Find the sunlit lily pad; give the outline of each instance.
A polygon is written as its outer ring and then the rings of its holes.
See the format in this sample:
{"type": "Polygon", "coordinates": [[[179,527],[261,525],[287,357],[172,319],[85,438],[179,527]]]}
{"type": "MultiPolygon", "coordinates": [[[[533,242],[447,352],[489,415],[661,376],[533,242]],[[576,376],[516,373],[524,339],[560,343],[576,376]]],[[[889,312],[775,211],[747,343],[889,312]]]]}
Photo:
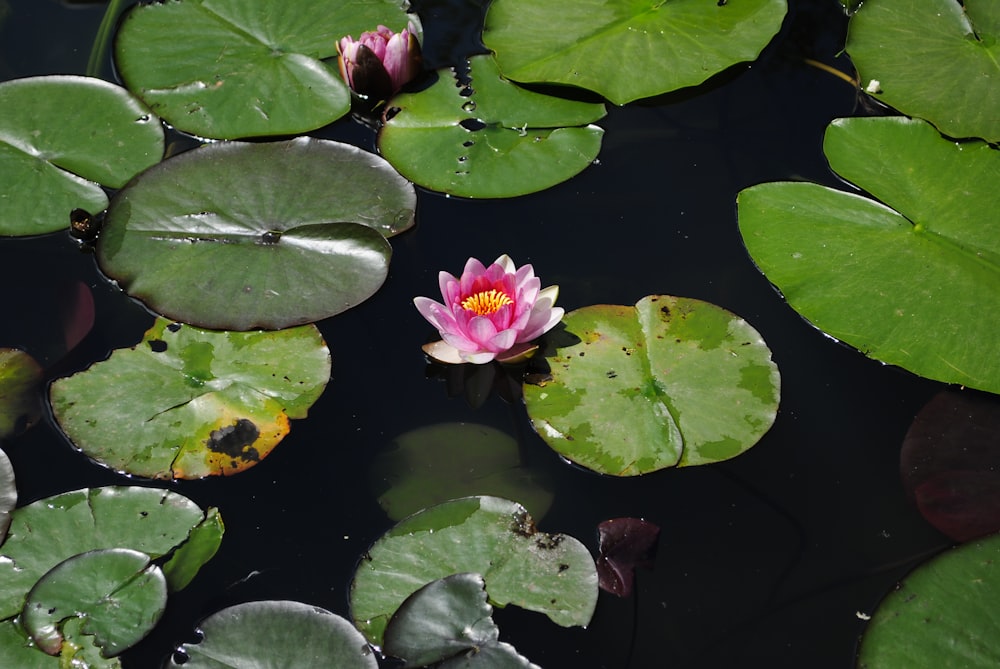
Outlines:
{"type": "Polygon", "coordinates": [[[373,29],[380,23],[401,31],[413,17],[405,12],[404,0],[372,0],[347,3],[337,0],[186,0],[182,2],[142,4],[131,11],[124,20],[115,43],[116,65],[127,86],[177,128],[202,137],[229,138],[299,134],[326,125],[350,111],[350,93],[338,74],[336,42],[343,36],[373,29]]]}
{"type": "Polygon", "coordinates": [[[0,545],[2,545],[6,537],[7,530],[10,524],[10,512],[15,508],[17,500],[17,493],[13,468],[8,457],[4,451],[0,448],[0,545]]]}
{"type": "Polygon", "coordinates": [[[398,95],[392,99],[390,117],[378,136],[381,154],[407,178],[429,189],[472,198],[492,198],[511,197],[542,190],[575,176],[589,165],[599,152],[603,130],[589,123],[605,116],[604,105],[572,101],[525,90],[501,78],[491,56],[475,56],[469,60],[471,80],[468,89],[458,84],[451,70],[440,70],[438,81],[426,90],[398,95]]]}
{"type": "Polygon", "coordinates": [[[550,359],[551,379],[535,384],[524,384],[524,397],[534,428],[547,443],[567,459],[599,472],[620,476],[639,475],[667,467],[705,464],[732,458],[753,446],[772,425],[778,408],[780,383],[778,371],[761,336],[741,318],[717,306],[699,300],[661,295],[645,297],[634,306],[598,305],[581,308],[564,316],[565,331],[576,341],[560,347],[550,359]]]}
{"type": "Polygon", "coordinates": [[[495,497],[481,496],[452,500],[419,512],[400,522],[373,545],[359,564],[351,588],[351,612],[355,623],[368,639],[379,646],[389,619],[408,596],[427,583],[457,573],[477,573],[483,575],[490,601],[497,606],[512,604],[545,614],[553,621],[563,626],[586,625],[592,617],[597,598],[597,577],[594,562],[588,550],[577,540],[563,534],[546,534],[537,531],[531,518],[520,504],[495,497]]]}
{"type": "Polygon", "coordinates": [[[4,197],[0,199],[0,235],[33,235],[69,228],[69,212],[78,207],[95,213],[105,209],[109,200],[99,184],[117,188],[137,173],[162,159],[165,133],[158,119],[138,100],[123,88],[99,79],[62,75],[19,79],[0,83],[0,171],[4,176],[4,197]]]}
{"type": "Polygon", "coordinates": [[[50,570],[37,582],[28,595],[20,622],[40,649],[51,655],[59,655],[65,646],[79,646],[83,640],[64,636],[65,620],[76,617],[82,619],[81,633],[91,636],[106,656],[115,656],[144,638],[159,620],[166,606],[167,588],[162,571],[151,563],[148,555],[131,549],[116,548],[91,551],[70,557],[50,570]]]}
{"type": "Polygon", "coordinates": [[[167,317],[214,329],[246,330],[258,327],[276,329],[315,321],[341,312],[367,299],[381,286],[387,274],[391,248],[385,238],[413,225],[415,201],[414,188],[381,158],[350,145],[307,137],[270,143],[228,142],[205,146],[174,157],[150,169],[117,194],[110,205],[96,252],[102,269],[132,295],[167,317]]]}
{"type": "Polygon", "coordinates": [[[0,348],[0,438],[10,437],[23,431],[38,421],[42,413],[41,386],[44,376],[43,370],[30,354],[17,349],[0,348]]]}
{"type": "Polygon", "coordinates": [[[877,99],[909,115],[925,118],[951,137],[980,137],[992,142],[1000,141],[1000,116],[995,112],[1000,106],[1000,4],[993,0],[967,0],[964,7],[956,0],[880,0],[863,3],[851,20],[846,48],[858,70],[863,86],[873,79],[879,81],[877,99]]]}
{"type": "Polygon", "coordinates": [[[768,279],[777,286],[792,307],[824,332],[861,350],[865,355],[933,379],[1000,393],[1000,347],[996,346],[1000,323],[1000,193],[1000,153],[981,141],[957,143],[944,139],[924,121],[893,117],[838,119],[827,128],[824,149],[833,170],[880,201],[810,183],[768,183],[749,188],[738,195],[739,225],[748,251],[768,279]]]}
{"type": "Polygon", "coordinates": [[[293,601],[259,601],[236,605],[214,613],[198,625],[203,641],[185,644],[178,649],[183,661],[179,663],[176,656],[166,665],[167,669],[237,669],[276,667],[302,668],[335,667],[339,669],[376,669],[378,665],[374,654],[363,637],[348,621],[321,608],[293,601]]]}
{"type": "Polygon", "coordinates": [[[780,28],[787,9],[785,0],[637,0],[626,2],[619,0],[493,0],[488,11],[483,39],[495,53],[503,74],[516,81],[566,84],[596,91],[618,105],[700,83],[738,62],[754,60],[780,28]]]}
{"type": "Polygon", "coordinates": [[[12,512],[8,539],[0,548],[0,620],[11,618],[20,612],[29,591],[42,575],[67,558],[91,550],[107,548],[129,548],[143,552],[155,559],[170,552],[187,539],[192,529],[204,520],[205,513],[192,501],[176,493],[159,489],[136,487],[106,487],[79,490],[39,500],[12,512]]]}
{"type": "Polygon", "coordinates": [[[215,555],[221,544],[224,532],[224,524],[221,516],[216,508],[210,508],[206,513],[205,519],[191,530],[187,540],[171,556],[163,566],[163,571],[167,581],[168,588],[172,591],[182,590],[194,579],[201,567],[215,555]]]}
{"type": "Polygon", "coordinates": [[[50,393],[54,416],[73,443],[92,458],[113,469],[151,478],[195,478],[240,472],[262,460],[289,430],[289,418],[303,418],[328,383],[331,365],[329,352],[317,328],[311,325],[279,331],[238,332],[210,331],[158,319],[139,344],[130,349],[120,349],[89,369],[53,383],[50,393]]]}
{"type": "Polygon", "coordinates": [[[997,634],[997,603],[1000,599],[1000,535],[993,535],[950,550],[917,568],[881,602],[872,617],[862,639],[858,663],[859,669],[896,669],[902,667],[933,667],[937,669],[992,669],[1000,665],[1000,638],[997,634]]]}

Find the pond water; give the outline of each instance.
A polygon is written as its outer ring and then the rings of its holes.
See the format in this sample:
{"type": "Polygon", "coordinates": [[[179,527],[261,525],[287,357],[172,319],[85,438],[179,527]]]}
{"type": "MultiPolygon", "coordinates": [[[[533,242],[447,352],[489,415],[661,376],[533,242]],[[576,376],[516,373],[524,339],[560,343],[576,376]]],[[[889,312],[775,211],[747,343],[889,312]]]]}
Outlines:
{"type": "MultiPolygon", "coordinates": [[[[469,201],[420,191],[416,228],[394,239],[389,281],[371,300],[319,325],[334,357],[332,379],[322,398],[263,463],[233,478],[166,484],[203,506],[219,506],[227,529],[221,550],[186,590],[171,596],[165,618],[149,638],[123,656],[126,668],[158,667],[177,644],[193,638],[197,620],[229,604],[258,599],[294,599],[348,615],[348,588],[357,559],[392,523],[376,501],[381,487],[372,467],[400,436],[428,425],[476,422],[516,438],[523,465],[553,493],[551,507],[539,521],[540,529],[578,536],[596,555],[598,522],[623,515],[646,518],[662,527],[655,569],[638,572],[636,595],[622,600],[603,593],[589,628],[560,628],[539,615],[510,608],[496,613],[503,638],[542,668],[751,666],[851,668],[864,616],[909,568],[949,544],[906,502],[899,479],[900,444],[915,414],[941,386],[871,360],[823,335],[796,315],[751,263],[737,229],[735,196],[742,188],[765,181],[805,179],[836,186],[821,152],[822,131],[832,118],[863,113],[851,86],[804,61],[808,58],[849,69],[840,51],[847,26],[836,0],[793,0],[783,29],[757,62],[727,71],[696,90],[609,109],[600,159],[578,177],[539,194],[501,201],[469,201]],[[662,293],[708,300],[746,318],[766,339],[782,374],[782,402],[775,426],[752,450],[730,461],[624,479],[599,476],[562,461],[533,431],[522,404],[491,395],[475,406],[427,364],[419,348],[434,333],[411,305],[414,295],[436,296],[439,269],[458,273],[469,255],[489,261],[502,253],[533,264],[544,285],[560,285],[559,303],[568,310],[591,304],[632,304],[644,295],[662,293]]],[[[7,290],[0,345],[37,349],[53,332],[53,297],[75,280],[88,284],[95,294],[97,322],[88,339],[52,372],[67,375],[138,341],[154,317],[102,278],[92,258],[62,233],[38,238],[0,240],[0,280],[7,290]]],[[[104,5],[37,0],[0,0],[0,78],[83,71],[104,5]]],[[[80,487],[143,482],[122,477],[86,460],[47,421],[3,445],[15,467],[21,503],[80,487]]],[[[479,19],[482,1],[429,0],[414,3],[425,19],[427,64],[442,65],[475,47],[459,26],[479,19]]],[[[371,131],[348,118],[313,134],[373,148],[371,131]]]]}

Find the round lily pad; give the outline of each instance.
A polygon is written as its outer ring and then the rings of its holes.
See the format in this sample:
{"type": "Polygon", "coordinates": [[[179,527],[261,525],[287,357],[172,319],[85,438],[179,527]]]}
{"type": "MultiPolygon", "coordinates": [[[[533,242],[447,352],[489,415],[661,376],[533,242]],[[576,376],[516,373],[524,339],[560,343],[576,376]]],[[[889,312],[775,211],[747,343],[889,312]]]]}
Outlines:
{"type": "Polygon", "coordinates": [[[779,400],[780,381],[778,371],[761,336],[746,321],[714,304],[687,298],[658,295],[645,297],[634,306],[596,305],[579,309],[564,316],[565,332],[575,341],[559,348],[549,360],[552,378],[524,386],[525,404],[537,433],[554,449],[569,460],[599,472],[619,476],[639,475],[667,467],[705,464],[732,458],[755,445],[774,422],[779,400]]]}
{"type": "Polygon", "coordinates": [[[225,667],[245,669],[264,669],[268,667],[311,668],[316,667],[335,667],[339,669],[376,669],[378,665],[374,654],[363,637],[348,621],[321,608],[294,601],[259,601],[236,605],[214,613],[198,625],[203,641],[183,645],[165,667],[169,669],[221,669],[225,667]]]}
{"type": "Polygon", "coordinates": [[[70,211],[77,208],[98,213],[106,208],[109,200],[99,184],[119,188],[137,173],[161,160],[164,148],[164,132],[158,118],[124,88],[99,79],[66,75],[14,79],[0,84],[0,173],[4,174],[6,196],[0,199],[0,235],[28,235],[45,233],[68,228],[70,211]]]}
{"type": "Polygon", "coordinates": [[[54,417],[75,445],[92,458],[113,469],[151,478],[195,478],[240,472],[262,460],[289,431],[289,418],[303,418],[325,387],[330,375],[330,354],[317,328],[311,325],[279,331],[237,332],[211,331],[158,319],[139,344],[130,349],[119,349],[87,370],[53,382],[50,394],[54,417]]]}
{"type": "Polygon", "coordinates": [[[599,153],[603,130],[589,123],[605,116],[605,105],[578,102],[525,90],[502,78],[491,56],[480,55],[469,60],[471,82],[464,86],[458,83],[452,70],[441,70],[437,82],[423,91],[398,95],[391,100],[391,110],[379,136],[379,150],[407,178],[429,189],[471,198],[493,198],[512,197],[542,190],[569,179],[587,167],[599,153]]]}
{"type": "Polygon", "coordinates": [[[785,0],[641,0],[626,2],[619,0],[495,0],[490,4],[483,36],[485,44],[495,52],[502,73],[514,81],[565,84],[596,91],[614,103],[621,104],[700,83],[736,63],[755,59],[780,28],[787,9],[785,0]]]}
{"type": "Polygon", "coordinates": [[[277,329],[312,322],[341,312],[369,298],[384,282],[392,250],[385,238],[413,226],[415,199],[414,188],[379,157],[350,145],[308,137],[270,143],[227,142],[204,146],[169,159],[143,173],[115,196],[109,208],[96,251],[101,268],[128,292],[162,315],[203,327],[232,330],[277,329]]]}
{"type": "Polygon", "coordinates": [[[477,573],[483,575],[490,601],[499,606],[511,604],[546,614],[551,620],[563,626],[586,625],[592,617],[597,598],[597,577],[595,564],[588,550],[577,540],[563,534],[546,534],[537,531],[531,518],[520,504],[500,498],[480,496],[452,500],[426,509],[403,520],[378,540],[365,555],[358,567],[351,588],[351,614],[357,626],[373,644],[381,645],[385,626],[403,601],[423,585],[455,573],[477,573]]]}

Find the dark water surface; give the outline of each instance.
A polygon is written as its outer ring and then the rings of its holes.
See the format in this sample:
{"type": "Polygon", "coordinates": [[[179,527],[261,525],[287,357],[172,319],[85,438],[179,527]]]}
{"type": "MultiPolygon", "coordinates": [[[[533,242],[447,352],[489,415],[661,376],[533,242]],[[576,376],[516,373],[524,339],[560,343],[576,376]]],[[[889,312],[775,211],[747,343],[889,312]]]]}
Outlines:
{"type": "MultiPolygon", "coordinates": [[[[914,415],[941,386],[872,361],[824,336],[797,316],[757,271],[741,245],[734,198],[740,189],[768,180],[805,179],[836,185],[821,152],[822,130],[832,118],[858,113],[853,88],[803,61],[807,57],[849,68],[837,57],[846,27],[836,0],[793,0],[785,27],[758,62],[725,73],[699,89],[609,110],[600,160],[577,178],[539,194],[503,201],[466,201],[420,192],[417,228],[392,240],[394,255],[387,284],[369,302],[319,325],[333,353],[333,379],[307,420],[293,422],[291,433],[262,464],[231,479],[166,484],[204,506],[219,506],[228,529],[221,550],[188,589],[171,596],[164,621],[147,640],[123,656],[127,669],[159,666],[176,645],[192,637],[197,620],[225,606],[254,599],[295,599],[347,615],[348,587],[357,559],[392,523],[381,510],[369,481],[372,462],[400,435],[425,425],[450,422],[484,423],[517,438],[527,467],[550,480],[555,501],[539,527],[575,535],[596,553],[596,523],[617,516],[640,516],[663,527],[656,567],[638,574],[638,595],[623,601],[602,593],[593,623],[586,629],[562,629],[540,615],[509,609],[496,613],[503,638],[546,669],[616,667],[852,667],[862,619],[908,568],[948,543],[904,499],[898,475],[900,443],[914,415]],[[774,427],[755,448],[729,462],[626,479],[602,477],[565,463],[533,433],[522,405],[493,396],[477,409],[448,393],[445,382],[429,377],[420,346],[433,333],[411,304],[414,295],[436,296],[438,270],[460,271],[469,255],[488,261],[506,251],[517,263],[532,262],[544,285],[556,283],[566,310],[597,303],[631,304],[647,294],[665,293],[711,301],[744,317],[764,336],[782,373],[782,405],[774,427]]],[[[0,326],[0,346],[37,347],[54,328],[47,306],[66,281],[81,280],[93,288],[97,304],[97,326],[81,347],[56,370],[68,375],[138,341],[153,317],[103,279],[92,260],[62,233],[39,238],[0,240],[0,280],[8,293],[0,326]]],[[[73,5],[52,0],[10,0],[0,31],[0,78],[52,73],[82,73],[104,5],[73,5]]],[[[46,422],[5,445],[16,471],[21,504],[74,488],[134,482],[91,463],[46,422]]],[[[456,17],[479,17],[482,3],[440,0],[414,3],[425,16],[427,62],[441,66],[472,48],[456,17]]],[[[346,118],[314,134],[371,147],[371,132],[346,118]]]]}

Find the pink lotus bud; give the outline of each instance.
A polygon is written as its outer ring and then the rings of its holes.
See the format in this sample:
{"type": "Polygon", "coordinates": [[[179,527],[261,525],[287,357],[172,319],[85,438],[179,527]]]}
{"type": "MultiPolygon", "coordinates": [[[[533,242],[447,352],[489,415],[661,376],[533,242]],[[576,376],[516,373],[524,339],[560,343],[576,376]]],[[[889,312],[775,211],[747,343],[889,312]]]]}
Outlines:
{"type": "Polygon", "coordinates": [[[379,25],[376,31],[363,33],[357,42],[349,35],[338,41],[339,65],[341,75],[355,93],[373,101],[385,101],[416,76],[420,69],[420,46],[415,33],[415,28],[411,22],[402,32],[395,34],[385,26],[379,25]]]}
{"type": "Polygon", "coordinates": [[[536,348],[530,342],[558,324],[565,310],[553,306],[559,292],[556,285],[540,290],[540,280],[536,277],[530,264],[517,268],[507,255],[503,255],[487,268],[476,258],[468,259],[460,280],[446,272],[440,272],[439,281],[444,304],[425,297],[415,297],[414,303],[419,312],[439,331],[443,340],[424,346],[425,352],[439,362],[454,364],[466,362],[480,364],[492,361],[510,362],[530,354],[536,348]]]}

